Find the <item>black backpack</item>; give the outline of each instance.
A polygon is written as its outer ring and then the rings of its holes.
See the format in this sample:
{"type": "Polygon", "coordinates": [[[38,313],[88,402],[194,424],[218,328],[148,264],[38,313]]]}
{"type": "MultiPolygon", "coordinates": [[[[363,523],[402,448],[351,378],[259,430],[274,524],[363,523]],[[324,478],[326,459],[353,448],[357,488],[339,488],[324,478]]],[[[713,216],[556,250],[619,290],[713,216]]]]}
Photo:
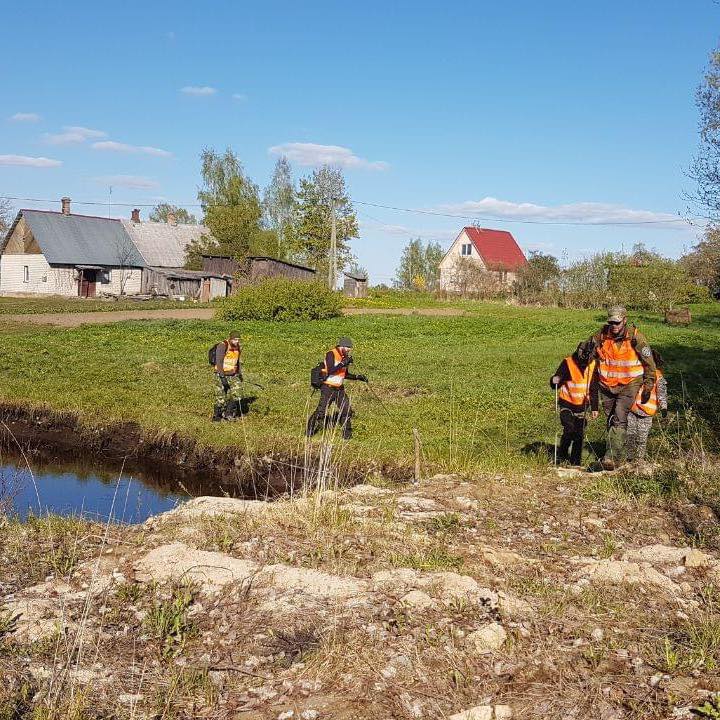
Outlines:
{"type": "Polygon", "coordinates": [[[319,363],[310,370],[310,384],[313,389],[321,389],[326,378],[325,365],[324,361],[319,363]]]}
{"type": "MultiPolygon", "coordinates": [[[[220,343],[218,343],[209,348],[208,353],[208,361],[209,365],[214,367],[217,361],[217,357],[216,352],[217,352],[217,348],[220,343]]],[[[226,342],[222,340],[223,344],[226,342]]]]}

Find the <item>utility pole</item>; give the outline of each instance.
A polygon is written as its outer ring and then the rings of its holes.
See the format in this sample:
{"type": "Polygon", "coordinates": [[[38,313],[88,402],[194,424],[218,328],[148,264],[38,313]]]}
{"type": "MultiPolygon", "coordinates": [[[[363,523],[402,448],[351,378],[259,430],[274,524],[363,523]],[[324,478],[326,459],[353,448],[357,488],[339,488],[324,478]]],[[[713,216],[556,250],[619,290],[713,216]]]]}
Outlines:
{"type": "Polygon", "coordinates": [[[330,246],[329,257],[328,280],[329,288],[334,291],[336,289],[337,279],[337,250],[336,227],[335,198],[332,198],[330,202],[331,216],[331,227],[330,246]]]}

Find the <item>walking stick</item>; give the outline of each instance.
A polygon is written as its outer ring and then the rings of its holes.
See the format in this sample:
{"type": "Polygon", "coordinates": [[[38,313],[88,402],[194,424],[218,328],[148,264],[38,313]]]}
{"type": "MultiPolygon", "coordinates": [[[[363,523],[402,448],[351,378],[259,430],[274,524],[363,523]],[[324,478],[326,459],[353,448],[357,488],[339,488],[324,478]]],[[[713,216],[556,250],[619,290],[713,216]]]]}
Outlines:
{"type": "Polygon", "coordinates": [[[554,444],[554,466],[557,467],[557,456],[558,434],[557,423],[559,422],[558,407],[558,387],[555,383],[555,412],[556,428],[554,444]]]}

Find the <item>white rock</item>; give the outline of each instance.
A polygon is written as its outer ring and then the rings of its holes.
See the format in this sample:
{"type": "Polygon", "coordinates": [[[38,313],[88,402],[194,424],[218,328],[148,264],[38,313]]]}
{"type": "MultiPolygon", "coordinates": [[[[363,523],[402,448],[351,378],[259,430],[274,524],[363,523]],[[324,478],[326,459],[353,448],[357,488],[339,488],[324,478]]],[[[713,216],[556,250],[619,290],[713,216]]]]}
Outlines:
{"type": "Polygon", "coordinates": [[[680,587],[668,577],[654,569],[649,563],[637,563],[620,560],[602,560],[600,561],[586,561],[585,567],[580,573],[581,577],[595,584],[601,583],[639,585],[652,585],[674,593],[680,593],[680,587]]]}
{"type": "Polygon", "coordinates": [[[381,488],[368,484],[360,484],[352,487],[348,490],[349,493],[358,496],[367,497],[387,495],[391,493],[391,490],[385,488],[381,488]]]}
{"type": "Polygon", "coordinates": [[[495,720],[511,720],[513,716],[512,708],[508,705],[495,705],[495,720]]]}
{"type": "Polygon", "coordinates": [[[498,601],[498,607],[502,616],[509,619],[516,620],[529,618],[535,616],[535,610],[528,602],[522,599],[504,592],[500,591],[497,593],[498,601]]]}
{"type": "Polygon", "coordinates": [[[713,559],[706,554],[694,548],[686,547],[676,547],[656,544],[629,550],[623,555],[623,560],[634,562],[646,562],[659,565],[684,565],[692,568],[709,566],[713,559]]]}
{"type": "Polygon", "coordinates": [[[604,637],[604,633],[602,629],[600,628],[595,628],[591,633],[591,637],[593,641],[597,642],[601,642],[602,641],[604,637]]]}
{"type": "Polygon", "coordinates": [[[250,514],[255,515],[270,510],[271,504],[263,501],[245,500],[225,497],[201,496],[182,503],[172,510],[153,517],[147,522],[151,525],[172,518],[194,518],[204,516],[250,514]]]}
{"type": "Polygon", "coordinates": [[[398,497],[397,500],[398,506],[403,510],[408,512],[429,511],[441,511],[443,508],[434,499],[417,496],[406,495],[398,497]]]}
{"type": "Polygon", "coordinates": [[[313,709],[309,709],[302,712],[300,716],[302,720],[317,720],[320,715],[319,711],[313,709]]]}
{"type": "Polygon", "coordinates": [[[489,705],[481,705],[450,716],[449,720],[492,720],[493,716],[493,707],[489,705]]]}
{"type": "Polygon", "coordinates": [[[479,653],[487,653],[492,652],[501,648],[507,639],[507,634],[503,626],[498,623],[490,623],[468,635],[465,641],[479,653]]]}
{"type": "Polygon", "coordinates": [[[425,609],[430,607],[434,604],[432,598],[425,592],[418,590],[414,590],[409,592],[401,598],[401,603],[405,605],[419,609],[425,609]]]}
{"type": "Polygon", "coordinates": [[[277,716],[277,720],[290,720],[295,717],[293,716],[295,715],[294,710],[288,710],[282,712],[277,716]]]}

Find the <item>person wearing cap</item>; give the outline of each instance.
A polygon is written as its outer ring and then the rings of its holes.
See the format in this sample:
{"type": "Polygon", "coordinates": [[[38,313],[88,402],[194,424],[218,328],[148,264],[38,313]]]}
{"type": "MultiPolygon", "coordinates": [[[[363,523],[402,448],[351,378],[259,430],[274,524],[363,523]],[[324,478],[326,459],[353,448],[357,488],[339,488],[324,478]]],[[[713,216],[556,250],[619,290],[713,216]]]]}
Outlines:
{"type": "Polygon", "coordinates": [[[237,420],[241,411],[242,389],[243,376],[242,378],[240,332],[232,331],[226,340],[222,341],[215,346],[214,378],[215,382],[215,398],[214,411],[212,419],[215,422],[223,420],[237,420]]]}
{"type": "Polygon", "coordinates": [[[574,353],[562,361],[550,380],[551,387],[557,391],[558,399],[559,417],[563,430],[558,449],[558,461],[568,462],[573,466],[581,466],[585,430],[587,422],[586,411],[589,405],[593,411],[598,409],[598,396],[596,392],[592,392],[597,376],[595,372],[594,345],[588,341],[580,343],[574,353]]]}
{"type": "MultiPolygon", "coordinates": [[[[607,419],[608,431],[606,452],[601,462],[604,469],[613,470],[625,460],[628,422],[628,415],[637,398],[643,403],[648,403],[656,381],[656,367],[651,348],[646,339],[634,326],[630,331],[627,321],[627,313],[624,307],[616,306],[609,309],[607,322],[599,332],[592,336],[591,341],[595,344],[597,359],[597,390],[607,419]]],[[[598,412],[593,410],[592,416],[597,418],[598,412]]]]}
{"type": "Polygon", "coordinates": [[[306,436],[311,437],[324,425],[329,408],[333,403],[338,407],[338,414],[337,418],[342,428],[342,435],[345,440],[352,438],[352,427],[351,422],[352,410],[349,398],[346,393],[344,387],[345,380],[357,380],[363,382],[368,382],[366,375],[350,373],[348,369],[353,362],[350,352],[354,346],[351,339],[347,337],[341,337],[335,347],[326,354],[322,374],[324,379],[320,392],[320,398],[317,408],[308,420],[306,436]]]}

